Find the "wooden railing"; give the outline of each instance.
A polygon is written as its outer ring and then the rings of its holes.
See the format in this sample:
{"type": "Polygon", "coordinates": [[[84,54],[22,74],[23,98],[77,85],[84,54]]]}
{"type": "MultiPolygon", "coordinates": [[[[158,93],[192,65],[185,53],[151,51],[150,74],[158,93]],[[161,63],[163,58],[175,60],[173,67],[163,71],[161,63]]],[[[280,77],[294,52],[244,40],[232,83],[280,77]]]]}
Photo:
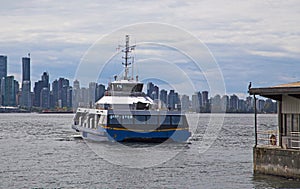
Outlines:
{"type": "Polygon", "coordinates": [[[290,134],[290,144],[291,144],[290,148],[295,149],[300,149],[300,132],[290,132],[291,136],[290,134]]]}
{"type": "Polygon", "coordinates": [[[278,145],[278,139],[277,132],[278,134],[277,130],[267,130],[265,131],[258,131],[257,134],[257,138],[258,142],[257,140],[258,145],[276,146],[278,145]]]}

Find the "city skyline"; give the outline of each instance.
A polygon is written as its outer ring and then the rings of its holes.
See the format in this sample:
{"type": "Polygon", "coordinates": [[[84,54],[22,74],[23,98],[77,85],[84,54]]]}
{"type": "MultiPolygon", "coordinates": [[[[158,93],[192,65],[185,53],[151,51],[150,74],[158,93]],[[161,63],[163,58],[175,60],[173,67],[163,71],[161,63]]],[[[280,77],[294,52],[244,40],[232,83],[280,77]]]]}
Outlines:
{"type": "MultiPolygon", "coordinates": [[[[216,60],[223,74],[226,88],[229,94],[236,93],[240,96],[246,96],[248,82],[252,81],[254,87],[272,86],[283,83],[287,83],[300,80],[298,72],[300,56],[299,35],[300,28],[299,23],[300,14],[298,10],[300,3],[296,1],[277,2],[273,1],[253,1],[249,2],[237,1],[222,2],[212,1],[202,1],[180,2],[168,1],[146,2],[132,1],[118,2],[94,1],[84,2],[75,0],[71,5],[63,1],[59,2],[46,1],[42,2],[30,1],[5,1],[1,7],[2,23],[5,27],[0,31],[0,43],[1,54],[9,55],[8,59],[11,64],[9,71],[17,80],[21,80],[20,58],[30,52],[33,58],[32,65],[34,65],[32,80],[36,81],[45,70],[50,73],[52,78],[58,78],[63,75],[71,79],[75,78],[76,70],[89,47],[104,36],[121,27],[139,23],[156,22],[169,24],[180,28],[190,33],[203,42],[211,52],[216,60]]],[[[111,45],[117,46],[124,36],[119,36],[111,45]]],[[[135,36],[134,32],[130,32],[134,41],[139,42],[139,38],[135,36]]],[[[188,74],[198,74],[189,70],[188,74]]],[[[192,45],[190,50],[196,50],[192,45]]]]}
{"type": "MultiPolygon", "coordinates": [[[[30,91],[34,91],[34,83],[39,82],[41,81],[38,79],[35,81],[31,82],[31,71],[32,67],[30,64],[32,59],[29,54],[27,56],[21,57],[20,56],[21,63],[20,67],[21,67],[23,71],[19,74],[22,75],[22,80],[17,80],[15,75],[10,74],[7,70],[9,69],[8,55],[1,55],[0,53],[0,60],[1,62],[1,57],[4,57],[6,61],[6,66],[1,70],[4,74],[5,72],[7,76],[13,76],[16,81],[20,83],[20,88],[22,88],[22,82],[26,81],[30,81],[30,87],[31,85],[30,91]]],[[[44,74],[47,74],[47,83],[53,82],[58,79],[61,78],[65,78],[70,81],[72,82],[79,81],[75,78],[76,79],[71,79],[66,77],[62,75],[57,78],[50,80],[50,75],[48,71],[44,70],[43,72],[38,74],[40,78],[41,77],[45,77],[44,74]]],[[[153,91],[149,92],[147,90],[149,89],[145,87],[151,84],[157,88],[157,84],[161,89],[161,86],[159,86],[160,81],[155,79],[151,80],[148,79],[146,83],[144,83],[144,85],[143,91],[147,94],[149,94],[153,91]],[[155,85],[153,84],[156,80],[157,83],[155,85]]],[[[236,95],[240,98],[247,99],[245,98],[249,96],[247,93],[246,96],[239,96],[239,93],[227,93],[225,94],[217,94],[220,95],[236,95]]],[[[81,87],[88,88],[90,84],[96,82],[97,84],[97,81],[91,81],[86,85],[85,85],[81,87]]],[[[209,92],[209,89],[200,89],[197,91],[205,91],[209,92]]],[[[106,88],[108,85],[108,83],[98,83],[105,86],[106,88]]],[[[175,90],[172,88],[165,88],[162,90],[175,90]]],[[[186,95],[188,94],[180,94],[182,95],[186,95]]],[[[195,90],[192,94],[196,92],[195,90]]],[[[214,96],[210,96],[210,98],[212,97],[214,96]]],[[[191,95],[187,95],[189,96],[191,96],[191,95]]]]}
{"type": "MultiPolygon", "coordinates": [[[[105,95],[106,90],[106,86],[97,82],[89,82],[87,87],[80,87],[80,81],[76,79],[73,81],[73,85],[70,85],[70,81],[68,79],[61,77],[54,80],[50,85],[49,72],[43,72],[40,80],[34,82],[33,89],[31,91],[31,59],[29,53],[27,57],[22,57],[22,81],[20,86],[18,81],[14,80],[14,76],[7,76],[7,56],[1,55],[0,65],[2,77],[0,81],[0,101],[2,106],[19,106],[31,110],[32,108],[36,111],[55,109],[64,109],[76,111],[77,107],[94,107],[96,102],[105,95]]],[[[209,91],[195,91],[192,95],[182,94],[172,88],[168,90],[151,81],[144,83],[144,91],[154,102],[154,107],[159,108],[173,110],[179,109],[183,111],[202,113],[211,113],[209,112],[220,113],[224,112],[231,113],[249,113],[253,112],[254,106],[253,107],[254,100],[250,95],[245,99],[241,99],[236,95],[219,94],[211,95],[209,91]]],[[[266,100],[258,99],[257,104],[257,108],[258,112],[274,113],[277,111],[277,107],[276,103],[269,99],[266,100]]]]}
{"type": "MultiPolygon", "coordinates": [[[[39,80],[33,81],[33,84],[31,84],[31,70],[32,66],[30,64],[32,59],[31,59],[29,55],[22,57],[20,57],[21,63],[20,67],[22,68],[22,72],[21,76],[22,80],[17,80],[15,76],[11,74],[7,71],[9,66],[8,57],[10,56],[6,55],[0,55],[0,66],[4,65],[0,70],[1,72],[6,73],[6,76],[13,76],[15,80],[21,84],[19,88],[22,88],[22,82],[26,81],[30,81],[30,87],[31,85],[30,91],[34,91],[34,83],[39,82],[41,81],[39,80]],[[5,64],[3,60],[1,59],[6,59],[5,64]]],[[[153,88],[154,87],[160,86],[155,90],[157,91],[160,87],[161,89],[160,81],[155,79],[151,80],[147,79],[145,84],[145,81],[143,91],[151,97],[150,93],[154,91],[148,91],[148,85],[151,84],[153,88]]],[[[47,81],[46,83],[54,82],[56,80],[60,78],[68,79],[71,83],[72,82],[80,81],[75,78],[76,79],[71,79],[64,76],[63,75],[51,80],[50,77],[51,74],[45,70],[43,72],[39,74],[39,77],[42,77],[42,81],[44,76],[45,78],[45,74],[47,74],[47,81]]],[[[81,87],[88,88],[91,83],[97,83],[107,87],[109,82],[107,83],[102,83],[95,81],[91,81],[86,85],[82,86],[82,84],[81,83],[81,87]]],[[[239,96],[238,93],[226,93],[224,94],[216,94],[219,95],[235,95],[239,97],[240,98],[245,99],[250,95],[243,96],[239,96]]],[[[209,89],[203,89],[203,88],[197,91],[194,91],[190,94],[179,94],[182,95],[186,95],[191,96],[195,93],[201,91],[205,91],[209,92],[209,89]]],[[[173,88],[169,86],[169,88],[163,88],[163,90],[174,90],[173,88]]],[[[214,96],[210,96],[210,98],[212,97],[214,96]]],[[[262,98],[264,97],[259,97],[262,98]]]]}

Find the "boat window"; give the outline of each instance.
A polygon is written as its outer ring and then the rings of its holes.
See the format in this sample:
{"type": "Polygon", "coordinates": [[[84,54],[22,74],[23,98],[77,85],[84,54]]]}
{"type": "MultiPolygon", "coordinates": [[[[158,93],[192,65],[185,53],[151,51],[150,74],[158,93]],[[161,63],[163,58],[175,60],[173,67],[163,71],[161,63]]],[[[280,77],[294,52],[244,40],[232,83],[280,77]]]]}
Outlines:
{"type": "Polygon", "coordinates": [[[134,124],[146,124],[146,116],[144,115],[137,115],[133,116],[134,118],[134,124]]]}
{"type": "Polygon", "coordinates": [[[120,90],[121,91],[123,87],[121,84],[117,84],[117,90],[119,91],[120,90]]]}
{"type": "Polygon", "coordinates": [[[107,117],[106,115],[102,115],[99,119],[99,120],[98,124],[103,125],[107,124],[106,123],[107,117]]]}
{"type": "Polygon", "coordinates": [[[109,115],[109,124],[120,124],[121,118],[119,115],[109,115]]]}
{"type": "Polygon", "coordinates": [[[113,84],[112,87],[113,85],[113,90],[116,91],[122,91],[123,87],[122,84],[113,84]]]}
{"type": "Polygon", "coordinates": [[[152,115],[150,116],[149,114],[146,119],[147,119],[147,124],[154,125],[158,125],[158,116],[152,115]]]}
{"type": "Polygon", "coordinates": [[[131,91],[134,92],[141,92],[143,87],[143,84],[136,84],[132,89],[131,91]]]}
{"type": "Polygon", "coordinates": [[[131,115],[122,115],[122,124],[133,124],[133,116],[131,115]]]}
{"type": "Polygon", "coordinates": [[[162,121],[162,125],[170,125],[171,123],[171,116],[165,116],[165,118],[163,122],[162,121]]]}
{"type": "Polygon", "coordinates": [[[175,115],[177,116],[173,115],[172,118],[172,125],[182,125],[182,119],[180,115],[175,115]]]}

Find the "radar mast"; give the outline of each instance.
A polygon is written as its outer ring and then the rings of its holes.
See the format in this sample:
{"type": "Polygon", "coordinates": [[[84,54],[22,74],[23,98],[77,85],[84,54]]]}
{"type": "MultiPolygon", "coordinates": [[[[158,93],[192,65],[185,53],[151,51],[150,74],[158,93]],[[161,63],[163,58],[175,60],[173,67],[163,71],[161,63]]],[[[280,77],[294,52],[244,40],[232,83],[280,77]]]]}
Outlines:
{"type": "Polygon", "coordinates": [[[135,49],[135,45],[130,46],[129,43],[129,35],[126,35],[125,38],[126,39],[125,48],[121,51],[124,52],[124,56],[122,57],[124,60],[125,61],[121,63],[124,65],[124,80],[129,80],[133,78],[133,77],[130,78],[128,77],[129,73],[129,66],[133,63],[129,61],[131,60],[131,58],[130,53],[135,49]]]}

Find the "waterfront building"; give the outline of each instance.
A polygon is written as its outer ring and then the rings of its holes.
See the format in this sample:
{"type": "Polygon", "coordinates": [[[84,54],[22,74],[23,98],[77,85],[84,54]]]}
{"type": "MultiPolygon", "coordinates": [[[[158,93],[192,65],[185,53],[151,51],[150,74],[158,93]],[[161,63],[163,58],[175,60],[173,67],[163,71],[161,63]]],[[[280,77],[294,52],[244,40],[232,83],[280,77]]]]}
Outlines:
{"type": "Polygon", "coordinates": [[[95,102],[96,92],[97,83],[93,82],[90,82],[89,85],[89,89],[88,87],[89,91],[89,99],[88,97],[89,106],[90,108],[94,107],[95,102]]]}
{"type": "Polygon", "coordinates": [[[30,57],[22,57],[22,81],[30,81],[30,57]]]}
{"type": "Polygon", "coordinates": [[[1,55],[0,56],[0,80],[5,77],[7,76],[7,56],[1,55]]]}
{"type": "Polygon", "coordinates": [[[51,100],[53,104],[51,104],[52,107],[65,108],[71,108],[72,106],[72,87],[69,86],[69,80],[64,78],[59,78],[57,81],[57,79],[52,82],[52,100],[51,100]]]}
{"type": "Polygon", "coordinates": [[[52,84],[52,88],[50,107],[53,108],[58,107],[58,89],[59,91],[58,86],[58,81],[57,79],[53,81],[52,84]]]}
{"type": "Polygon", "coordinates": [[[80,82],[78,80],[74,80],[76,81],[73,81],[73,91],[72,96],[73,94],[72,99],[73,105],[72,105],[74,112],[77,109],[80,101],[80,82]]]}
{"type": "Polygon", "coordinates": [[[265,101],[261,99],[260,98],[257,102],[257,106],[256,104],[257,108],[257,111],[261,113],[265,111],[264,110],[265,101]]]}
{"type": "Polygon", "coordinates": [[[44,87],[40,92],[40,107],[44,109],[49,109],[50,107],[50,91],[49,87],[44,87]]]}
{"type": "Polygon", "coordinates": [[[159,99],[159,87],[158,86],[154,86],[153,97],[154,101],[155,100],[159,99]]]}
{"type": "Polygon", "coordinates": [[[208,91],[202,91],[202,104],[201,109],[200,111],[204,113],[206,113],[210,112],[210,106],[208,94],[209,94],[208,91]]]}
{"type": "Polygon", "coordinates": [[[254,111],[253,108],[253,98],[251,96],[247,96],[249,97],[246,97],[246,112],[253,112],[254,111]]]}
{"type": "Polygon", "coordinates": [[[97,101],[104,96],[105,92],[105,86],[102,84],[97,84],[96,86],[95,101],[96,102],[97,101]]]}
{"type": "Polygon", "coordinates": [[[18,85],[18,83],[15,79],[14,81],[14,76],[9,76],[2,78],[1,86],[2,90],[1,89],[2,97],[2,105],[5,106],[16,106],[16,96],[18,91],[16,91],[16,85],[18,85]]]}
{"type": "Polygon", "coordinates": [[[161,107],[163,108],[167,108],[167,95],[168,97],[167,92],[165,89],[161,89],[163,90],[160,90],[160,93],[159,98],[161,103],[161,107]]]}
{"type": "Polygon", "coordinates": [[[20,86],[18,81],[16,80],[14,80],[15,94],[16,92],[15,96],[16,94],[16,105],[19,105],[18,94],[19,96],[20,90],[20,86]]]}
{"type": "MultiPolygon", "coordinates": [[[[208,91],[202,91],[202,106],[205,107],[209,104],[209,101],[208,98],[209,100],[208,95],[208,91]]],[[[201,107],[201,104],[200,105],[201,107]]]]}
{"type": "Polygon", "coordinates": [[[199,92],[194,92],[196,93],[192,95],[192,111],[195,112],[200,113],[200,109],[202,102],[200,101],[202,101],[201,97],[201,93],[199,92]]]}
{"type": "Polygon", "coordinates": [[[75,90],[79,90],[80,88],[80,82],[78,80],[74,80],[76,81],[73,81],[73,89],[75,90]]]}
{"type": "Polygon", "coordinates": [[[221,113],[226,111],[222,109],[223,106],[222,105],[221,96],[217,94],[216,96],[211,99],[211,112],[216,113],[221,113]]]}
{"type": "Polygon", "coordinates": [[[277,107],[276,109],[277,104],[275,103],[270,99],[266,99],[264,107],[264,112],[269,113],[276,113],[277,111],[277,107]]]}
{"type": "Polygon", "coordinates": [[[89,104],[88,99],[89,93],[89,89],[84,87],[83,86],[80,90],[80,100],[78,105],[80,106],[78,107],[88,107],[89,104]]]}
{"type": "Polygon", "coordinates": [[[154,90],[154,84],[152,82],[148,82],[147,85],[147,97],[148,95],[151,99],[152,97],[152,93],[154,90]]]}
{"type": "Polygon", "coordinates": [[[31,89],[30,72],[30,57],[22,57],[22,85],[21,102],[21,106],[28,108],[30,108],[32,105],[32,96],[31,89]]]}
{"type": "Polygon", "coordinates": [[[296,178],[300,178],[300,82],[296,82],[292,83],[284,84],[272,87],[258,88],[249,88],[249,94],[254,96],[254,119],[255,141],[255,145],[253,150],[254,172],[259,173],[267,174],[296,178]],[[257,125],[257,113],[258,109],[256,107],[257,103],[257,99],[256,95],[272,99],[277,101],[278,111],[277,110],[278,120],[277,130],[271,131],[269,127],[267,131],[262,125],[257,125]]]}
{"type": "Polygon", "coordinates": [[[241,112],[245,112],[246,110],[246,104],[244,100],[243,99],[239,99],[238,102],[238,110],[236,111],[241,112]]]}
{"type": "Polygon", "coordinates": [[[232,112],[236,112],[238,110],[238,106],[239,98],[234,94],[230,96],[230,111],[232,112]]]}
{"type": "Polygon", "coordinates": [[[196,93],[192,95],[192,111],[199,113],[200,113],[200,112],[202,105],[202,96],[200,91],[198,92],[194,92],[196,93]]]}
{"type": "MultiPolygon", "coordinates": [[[[34,89],[34,98],[33,105],[36,107],[42,107],[43,102],[42,104],[41,100],[42,101],[41,95],[41,91],[44,90],[43,92],[44,94],[42,94],[48,96],[49,96],[48,98],[50,98],[50,87],[49,80],[49,74],[46,72],[44,72],[41,77],[41,80],[35,82],[34,89]],[[47,90],[49,93],[48,95],[45,94],[46,93],[47,90]],[[48,88],[48,90],[43,89],[45,88],[48,88]]],[[[47,99],[49,102],[50,103],[50,99],[47,99]]],[[[44,104],[43,106],[45,106],[45,101],[44,104]]]]}
{"type": "Polygon", "coordinates": [[[72,104],[73,104],[72,100],[73,100],[72,96],[73,92],[73,88],[70,86],[68,86],[67,91],[67,105],[65,106],[69,109],[72,108],[72,104]]]}
{"type": "Polygon", "coordinates": [[[173,90],[170,90],[168,96],[168,109],[172,110],[179,109],[181,108],[180,101],[178,93],[173,90]]]}
{"type": "Polygon", "coordinates": [[[148,95],[151,99],[155,100],[159,99],[159,87],[155,85],[151,82],[150,81],[147,85],[147,97],[148,95]]]}
{"type": "Polygon", "coordinates": [[[58,102],[60,108],[65,107],[69,107],[68,102],[69,86],[70,88],[69,84],[69,80],[64,78],[59,78],[58,81],[58,100],[59,104],[58,102]]]}
{"type": "Polygon", "coordinates": [[[173,110],[175,109],[176,99],[176,95],[174,90],[170,90],[169,94],[168,95],[168,109],[173,110]]]}
{"type": "Polygon", "coordinates": [[[29,81],[23,81],[22,84],[21,99],[21,106],[26,108],[30,108],[32,105],[32,99],[31,86],[31,82],[29,81]]]}
{"type": "Polygon", "coordinates": [[[181,98],[181,110],[184,111],[189,111],[190,105],[190,101],[189,96],[185,95],[182,95],[181,98]]]}
{"type": "Polygon", "coordinates": [[[228,95],[223,95],[221,99],[222,109],[223,110],[226,112],[228,112],[230,108],[230,104],[229,97],[228,95]]]}
{"type": "MultiPolygon", "coordinates": [[[[1,85],[2,79],[4,79],[7,75],[7,56],[1,55],[0,56],[0,105],[4,104],[3,103],[3,97],[4,89],[2,89],[1,85]]],[[[4,85],[3,86],[4,88],[4,85]]]]}
{"type": "Polygon", "coordinates": [[[6,78],[2,77],[4,78],[0,78],[0,106],[3,105],[4,91],[4,79],[6,78]]]}

